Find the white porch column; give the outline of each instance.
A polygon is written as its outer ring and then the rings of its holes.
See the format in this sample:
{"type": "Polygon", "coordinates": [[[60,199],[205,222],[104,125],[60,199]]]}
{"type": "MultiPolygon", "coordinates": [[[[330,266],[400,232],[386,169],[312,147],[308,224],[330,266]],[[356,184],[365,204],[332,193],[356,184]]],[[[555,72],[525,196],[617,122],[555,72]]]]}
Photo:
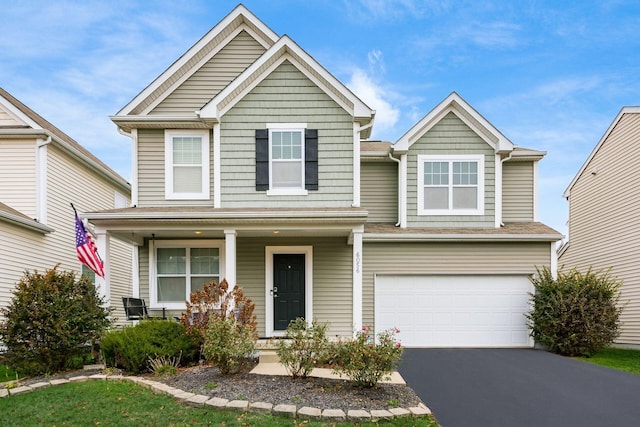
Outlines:
{"type": "Polygon", "coordinates": [[[236,273],[236,238],[237,234],[235,229],[224,230],[225,238],[225,277],[230,286],[230,290],[235,287],[237,278],[236,273]]]}
{"type": "Polygon", "coordinates": [[[132,257],[132,270],[131,274],[132,282],[132,296],[136,298],[140,298],[140,292],[139,269],[139,244],[133,244],[132,257]]]}
{"type": "Polygon", "coordinates": [[[106,306],[109,306],[110,302],[110,235],[105,229],[95,227],[96,245],[98,253],[104,264],[104,278],[97,275],[95,277],[95,284],[98,294],[105,302],[106,306]]]}
{"type": "Polygon", "coordinates": [[[354,334],[362,329],[363,301],[362,267],[363,227],[359,227],[353,229],[353,294],[352,298],[353,302],[352,312],[353,318],[354,334]]]}

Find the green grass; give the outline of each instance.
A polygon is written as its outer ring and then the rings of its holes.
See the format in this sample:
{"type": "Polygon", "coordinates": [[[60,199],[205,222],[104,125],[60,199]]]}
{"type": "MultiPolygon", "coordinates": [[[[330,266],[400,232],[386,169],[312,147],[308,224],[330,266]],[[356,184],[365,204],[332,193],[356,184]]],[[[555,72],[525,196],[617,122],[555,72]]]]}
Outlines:
{"type": "MultiPolygon", "coordinates": [[[[44,425],[67,426],[86,426],[90,425],[113,426],[219,426],[270,426],[297,425],[292,420],[277,416],[221,411],[210,408],[196,408],[178,403],[168,396],[154,394],[149,390],[130,382],[109,380],[66,384],[0,399],[0,425],[40,426],[44,425]]],[[[363,426],[404,426],[437,427],[436,421],[432,417],[418,418],[407,417],[386,422],[357,424],[363,426]]],[[[329,424],[318,421],[304,422],[304,426],[348,426],[354,424],[346,423],[329,424]]]]}
{"type": "Polygon", "coordinates": [[[613,348],[605,348],[589,358],[577,358],[580,360],[590,363],[596,364],[631,373],[638,375],[640,375],[640,351],[636,350],[613,348]]]}

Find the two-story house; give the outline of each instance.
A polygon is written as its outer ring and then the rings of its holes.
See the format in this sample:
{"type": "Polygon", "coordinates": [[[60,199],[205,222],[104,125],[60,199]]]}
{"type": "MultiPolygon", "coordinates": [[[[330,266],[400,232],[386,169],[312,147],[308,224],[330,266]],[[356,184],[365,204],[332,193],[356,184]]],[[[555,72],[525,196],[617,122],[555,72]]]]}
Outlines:
{"type": "Polygon", "coordinates": [[[640,107],[627,106],[621,109],[573,179],[563,194],[569,205],[569,240],[559,249],[559,263],[561,268],[576,268],[584,273],[590,268],[596,271],[610,269],[611,276],[622,282],[619,302],[622,307],[620,335],[615,341],[619,346],[640,348],[640,253],[635,249],[640,239],[640,219],[638,215],[639,200],[636,186],[640,179],[640,152],[637,148],[640,143],[640,107]]]}
{"type": "MultiPolygon", "coordinates": [[[[45,271],[59,264],[60,269],[77,271],[94,278],[94,272],[82,266],[76,255],[75,218],[71,203],[80,211],[118,208],[128,206],[130,187],[127,181],[66,134],[0,87],[0,308],[9,305],[16,284],[26,271],[45,271]]],[[[103,244],[99,254],[112,268],[106,282],[109,286],[99,286],[99,293],[115,310],[112,315],[122,321],[124,317],[120,298],[130,293],[132,253],[131,245],[115,240],[108,248],[103,244]]],[[[107,243],[104,235],[100,242],[107,243]]]]}
{"type": "Polygon", "coordinates": [[[376,113],[286,35],[279,37],[242,5],[236,8],[112,118],[120,132],[130,136],[133,149],[132,208],[97,211],[86,214],[101,235],[134,243],[139,271],[134,277],[133,293],[146,299],[152,310],[183,311],[190,292],[213,278],[240,285],[255,303],[261,337],[281,336],[289,321],[299,316],[328,323],[330,336],[350,336],[364,325],[380,330],[399,326],[402,343],[411,346],[531,346],[523,314],[528,308],[529,277],[538,265],[555,268],[554,242],[562,236],[535,220],[537,163],[545,153],[517,148],[454,92],[394,144],[369,141],[376,113]]]}

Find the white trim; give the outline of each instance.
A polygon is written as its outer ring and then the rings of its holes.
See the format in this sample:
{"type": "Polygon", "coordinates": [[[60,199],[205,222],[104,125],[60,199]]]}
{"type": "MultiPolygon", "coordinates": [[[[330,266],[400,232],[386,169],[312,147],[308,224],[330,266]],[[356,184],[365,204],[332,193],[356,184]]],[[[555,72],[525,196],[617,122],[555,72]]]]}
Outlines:
{"type": "Polygon", "coordinates": [[[360,207],[361,201],[360,183],[361,177],[360,178],[361,171],[360,144],[360,125],[357,123],[353,123],[354,134],[353,149],[353,207],[360,207]]]}
{"type": "Polygon", "coordinates": [[[533,222],[539,222],[538,215],[538,188],[539,166],[539,161],[535,161],[533,164],[533,222]]]}
{"type": "Polygon", "coordinates": [[[353,230],[353,275],[352,318],[354,328],[354,332],[362,330],[363,304],[363,255],[363,227],[353,230]]]}
{"type": "Polygon", "coordinates": [[[265,246],[265,333],[266,337],[284,336],[284,331],[274,331],[273,323],[274,319],[273,297],[270,292],[273,288],[273,254],[305,254],[305,318],[310,326],[313,319],[313,246],[265,246]]]}
{"type": "MultiPolygon", "coordinates": [[[[307,195],[307,191],[305,188],[305,169],[306,131],[306,123],[297,124],[295,123],[267,123],[268,133],[269,179],[269,190],[267,190],[267,196],[274,195],[307,195]],[[273,164],[274,160],[272,154],[273,143],[272,140],[273,131],[278,132],[284,132],[299,133],[301,140],[301,148],[300,159],[293,159],[289,161],[292,163],[300,163],[300,187],[284,187],[274,188],[273,183],[273,164]]],[[[287,163],[287,159],[278,159],[277,162],[283,162],[287,163]]]]}
{"type": "Polygon", "coordinates": [[[273,129],[289,131],[297,131],[301,129],[307,129],[308,125],[307,123],[266,123],[266,128],[270,130],[273,129]]]}
{"type": "Polygon", "coordinates": [[[237,234],[235,229],[224,229],[225,239],[225,269],[226,273],[225,277],[230,286],[229,291],[236,287],[237,282],[236,259],[236,238],[237,234]]]}
{"type": "Polygon", "coordinates": [[[107,307],[110,306],[110,234],[103,228],[96,227],[94,230],[96,239],[95,243],[98,253],[104,264],[104,278],[97,275],[95,275],[95,285],[98,295],[103,298],[104,302],[107,307]]]}
{"type": "Polygon", "coordinates": [[[553,279],[557,279],[558,275],[558,259],[557,246],[557,242],[551,242],[550,249],[550,268],[552,276],[553,279]]]}
{"type": "Polygon", "coordinates": [[[209,129],[199,130],[169,129],[165,129],[164,135],[165,155],[165,198],[168,200],[206,200],[210,199],[210,153],[210,134],[209,129]],[[183,136],[197,136],[201,137],[201,148],[202,152],[201,165],[202,168],[201,181],[202,192],[184,193],[176,193],[173,189],[173,138],[183,136]]]}
{"type": "MultiPolygon", "coordinates": [[[[417,215],[422,216],[445,215],[484,215],[484,200],[485,196],[484,179],[485,172],[484,161],[484,155],[418,155],[417,176],[416,182],[418,207],[417,205],[417,215]],[[477,171],[477,205],[476,209],[456,209],[452,208],[446,209],[424,209],[424,186],[422,178],[424,174],[424,163],[430,161],[451,162],[462,161],[477,162],[478,166],[477,171]]],[[[452,193],[453,183],[451,179],[448,185],[449,193],[449,205],[452,206],[452,193]]],[[[453,173],[452,168],[449,168],[449,177],[453,173]]]]}
{"type": "Polygon", "coordinates": [[[494,164],[495,162],[495,172],[494,205],[494,214],[495,220],[494,224],[495,228],[499,228],[502,223],[503,197],[503,182],[502,161],[499,154],[496,154],[494,164]]]}
{"type": "Polygon", "coordinates": [[[407,173],[408,158],[406,154],[401,154],[400,159],[401,163],[400,164],[401,171],[400,190],[401,215],[399,219],[401,229],[407,227],[407,210],[408,212],[407,203],[407,178],[408,180],[407,173]]]}
{"type": "Polygon", "coordinates": [[[132,144],[131,171],[131,203],[133,206],[137,206],[139,197],[138,194],[139,184],[138,155],[138,129],[132,129],[130,133],[131,137],[132,144]]]}
{"type": "Polygon", "coordinates": [[[36,219],[42,224],[47,225],[47,220],[48,176],[48,144],[52,141],[50,136],[47,141],[39,139],[37,140],[36,149],[36,219]]]}
{"type": "Polygon", "coordinates": [[[213,196],[214,208],[221,208],[221,135],[221,128],[220,123],[215,123],[213,126],[213,168],[214,192],[213,196]]]}
{"type": "Polygon", "coordinates": [[[132,264],[131,262],[132,270],[132,296],[136,298],[140,298],[140,288],[139,253],[139,245],[133,243],[132,258],[132,264]]]}
{"type": "Polygon", "coordinates": [[[308,195],[308,190],[304,189],[290,188],[279,188],[277,189],[271,189],[266,191],[266,196],[304,196],[308,195]]]}
{"type": "MultiPolygon", "coordinates": [[[[268,40],[258,37],[256,39],[263,47],[267,48],[278,40],[278,35],[270,29],[243,5],[239,5],[227,15],[165,71],[116,114],[119,115],[127,115],[163,84],[183,66],[203,49],[208,44],[220,34],[240,16],[244,22],[237,28],[244,29],[249,28],[248,22],[255,26],[264,33],[268,40]]],[[[191,74],[198,68],[192,68],[191,74]]]]}
{"type": "MultiPolygon", "coordinates": [[[[161,308],[182,310],[186,309],[186,304],[182,303],[166,303],[158,302],[157,287],[157,277],[156,252],[157,248],[215,248],[219,248],[219,279],[225,278],[226,268],[225,244],[224,240],[214,240],[149,240],[149,309],[163,309],[161,308]]],[[[185,300],[189,298],[189,293],[185,284],[185,300]]]]}

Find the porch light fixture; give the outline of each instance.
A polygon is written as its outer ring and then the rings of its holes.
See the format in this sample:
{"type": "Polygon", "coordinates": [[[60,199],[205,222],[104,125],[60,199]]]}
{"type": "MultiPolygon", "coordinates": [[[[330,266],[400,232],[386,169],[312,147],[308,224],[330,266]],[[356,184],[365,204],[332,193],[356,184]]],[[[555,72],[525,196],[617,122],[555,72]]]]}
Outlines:
{"type": "Polygon", "coordinates": [[[279,230],[274,230],[273,233],[275,235],[279,234],[280,233],[279,230]]]}
{"type": "Polygon", "coordinates": [[[202,231],[194,231],[194,234],[198,235],[202,234],[202,231]]]}

